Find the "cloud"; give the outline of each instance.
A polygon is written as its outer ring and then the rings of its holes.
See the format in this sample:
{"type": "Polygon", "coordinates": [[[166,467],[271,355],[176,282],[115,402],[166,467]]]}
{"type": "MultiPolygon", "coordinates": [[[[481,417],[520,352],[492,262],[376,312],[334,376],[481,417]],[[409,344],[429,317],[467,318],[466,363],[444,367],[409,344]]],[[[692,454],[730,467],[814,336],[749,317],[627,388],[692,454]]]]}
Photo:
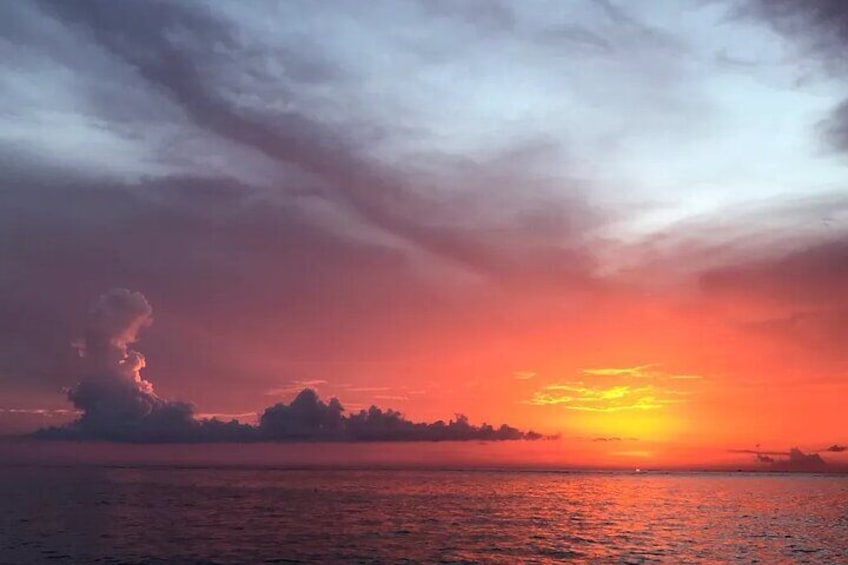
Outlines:
{"type": "Polygon", "coordinates": [[[486,424],[475,426],[470,424],[465,416],[460,415],[446,423],[440,420],[433,423],[415,423],[404,418],[401,413],[391,410],[383,411],[373,406],[366,411],[362,410],[347,419],[346,425],[348,437],[361,441],[467,441],[471,440],[490,441],[529,439],[541,439],[541,435],[531,431],[523,432],[506,424],[496,427],[486,424]]]}
{"type": "Polygon", "coordinates": [[[268,396],[274,396],[285,395],[299,392],[305,388],[318,388],[322,385],[327,384],[327,381],[322,379],[312,379],[310,380],[295,380],[278,387],[271,388],[264,393],[268,396]]]}
{"type": "MultiPolygon", "coordinates": [[[[784,252],[765,254],[761,257],[750,258],[747,262],[705,271],[700,278],[701,289],[709,293],[737,293],[756,298],[788,302],[801,307],[810,307],[840,302],[841,297],[838,292],[848,281],[848,239],[837,239],[810,245],[784,252]]],[[[844,202],[841,207],[847,207],[844,202]]]]}
{"type": "Polygon", "coordinates": [[[617,368],[584,369],[583,373],[587,375],[594,376],[626,377],[631,378],[660,380],[664,379],[679,380],[700,380],[704,378],[700,375],[692,374],[678,374],[670,373],[656,369],[662,365],[658,363],[652,363],[633,367],[617,368]]]}
{"type": "Polygon", "coordinates": [[[612,368],[590,369],[585,369],[583,372],[588,375],[605,376],[616,376],[641,377],[649,376],[648,370],[658,366],[658,364],[655,363],[625,368],[612,368]]]}
{"type": "MultiPolygon", "coordinates": [[[[501,343],[538,343],[538,358],[552,358],[562,346],[583,349],[597,320],[619,320],[597,349],[608,349],[646,296],[663,306],[687,293],[666,284],[678,270],[704,270],[720,258],[721,268],[749,267],[763,258],[746,247],[754,239],[733,224],[786,235],[807,245],[806,231],[739,219],[725,202],[769,197],[831,184],[814,162],[783,159],[787,152],[812,153],[801,138],[773,134],[775,112],[788,124],[815,114],[797,92],[778,91],[783,75],[710,76],[714,50],[726,47],[728,58],[768,50],[738,28],[714,27],[710,10],[687,12],[697,2],[634,8],[623,3],[576,2],[567,9],[546,10],[538,3],[399,2],[372,10],[357,5],[279,3],[272,19],[261,6],[209,1],[134,3],[41,1],[0,5],[0,56],[8,108],[0,120],[0,385],[12,406],[39,405],[50,391],[77,384],[81,374],[61,353],[87,298],[115,285],[140,288],[166,313],[145,343],[146,358],[127,354],[124,370],[135,372],[126,403],[157,404],[138,391],[149,359],[165,378],[151,394],[187,396],[200,389],[210,412],[241,413],[266,389],[292,396],[324,376],[342,374],[353,383],[390,383],[404,373],[413,388],[440,384],[439,365],[463,353],[494,365],[493,374],[507,375],[526,361],[520,347],[501,349],[501,343]],[[661,268],[640,264],[648,282],[638,289],[615,262],[629,263],[630,220],[640,225],[647,214],[693,214],[716,204],[704,231],[704,253],[684,248],[695,233],[683,224],[657,237],[683,240],[661,268]],[[777,182],[758,154],[784,164],[777,182]],[[680,192],[679,186],[716,188],[680,192]]],[[[844,284],[794,293],[822,300],[814,307],[776,313],[749,326],[752,333],[806,337],[800,343],[843,351],[845,310],[832,308],[844,284]]],[[[796,221],[822,228],[824,219],[781,199],[796,221]]],[[[646,378],[614,366],[587,374],[597,377],[646,378]]],[[[839,229],[838,206],[828,204],[826,217],[831,233],[839,229]]],[[[664,395],[644,393],[639,409],[656,409],[664,395]]],[[[766,276],[750,293],[762,298],[772,290],[766,276]]],[[[706,283],[701,289],[708,301],[722,292],[706,283]]],[[[670,322],[698,328],[698,315],[670,322]]],[[[598,410],[600,401],[584,401],[573,409],[598,410]]],[[[735,348],[714,348],[716,358],[736,355],[735,348]]],[[[817,108],[828,93],[812,93],[817,108]]],[[[698,380],[682,373],[668,379],[698,380]]]]}
{"type": "Polygon", "coordinates": [[[145,357],[137,351],[130,350],[128,346],[136,342],[140,330],[152,323],[152,308],[142,294],[124,289],[115,289],[101,296],[91,310],[83,341],[79,342],[77,346],[80,357],[86,361],[86,373],[95,376],[131,381],[136,388],[145,393],[153,394],[153,385],[142,378],[140,372],[145,364],[145,357]]]}
{"type": "MultiPolygon", "coordinates": [[[[212,418],[196,419],[192,405],[186,402],[165,400],[157,395],[152,383],[140,375],[146,361],[142,354],[130,348],[138,339],[140,330],[152,323],[152,308],[142,293],[117,288],[102,295],[91,310],[84,337],[77,347],[82,360],[83,377],[68,393],[68,398],[80,414],[78,419],[64,426],[47,428],[36,432],[36,437],[51,439],[95,439],[132,442],[264,441],[445,441],[538,439],[542,436],[533,432],[524,432],[506,425],[495,428],[487,424],[473,427],[463,415],[449,422],[415,423],[394,410],[383,411],[375,406],[346,417],[339,399],[332,398],[325,404],[311,388],[302,389],[289,404],[278,403],[263,410],[257,426],[240,423],[234,418],[227,422],[212,418]]],[[[384,395],[390,399],[409,398],[384,395]]],[[[311,384],[326,383],[314,379],[311,384]]],[[[300,386],[308,381],[294,381],[300,386]]]]}
{"type": "Polygon", "coordinates": [[[824,451],[836,453],[840,453],[845,451],[848,450],[848,446],[843,445],[833,444],[824,450],[824,451]]]}
{"type": "Polygon", "coordinates": [[[264,438],[279,440],[315,440],[340,438],[344,419],[343,414],[344,410],[338,400],[334,398],[327,403],[322,402],[313,390],[305,389],[296,396],[289,405],[279,403],[266,409],[260,417],[259,428],[264,438]]]}
{"type": "Polygon", "coordinates": [[[777,471],[796,472],[813,472],[825,470],[828,464],[818,453],[806,453],[795,446],[787,451],[766,451],[746,449],[740,449],[730,450],[731,452],[740,453],[753,454],[757,463],[768,465],[770,469],[777,471]]]}
{"type": "MultiPolygon", "coordinates": [[[[774,251],[750,257],[746,260],[704,271],[699,278],[700,288],[706,299],[716,304],[734,308],[742,300],[752,314],[736,316],[735,323],[739,328],[752,333],[782,341],[794,349],[806,349],[816,352],[818,358],[830,363],[844,357],[843,344],[848,337],[848,300],[843,290],[848,283],[848,238],[836,232],[831,239],[786,251],[774,251]]],[[[838,208],[831,208],[831,213],[845,208],[844,203],[838,208]]]]}
{"type": "Polygon", "coordinates": [[[658,410],[672,404],[682,403],[684,399],[679,397],[688,393],[664,388],[652,385],[636,387],[625,385],[618,385],[606,387],[586,385],[582,382],[549,385],[534,394],[528,402],[536,406],[561,405],[570,410],[593,412],[616,412],[632,410],[658,410]]]}
{"type": "MultiPolygon", "coordinates": [[[[424,73],[409,45],[383,45],[398,40],[391,25],[375,25],[372,18],[413,16],[400,24],[417,33],[454,25],[437,15],[419,20],[420,2],[383,15],[351,6],[352,14],[314,4],[269,29],[261,10],[234,10],[218,2],[154,3],[117,8],[110,2],[70,3],[46,0],[25,5],[0,5],[4,49],[20,51],[21,59],[7,57],[8,85],[25,89],[12,103],[15,128],[3,121],[0,143],[0,262],[5,266],[0,291],[0,372],[13,386],[42,393],[75,383],[79,374],[64,370],[59,344],[75,331],[79,304],[104,288],[129,285],[143,290],[168,312],[144,351],[170,374],[170,390],[202,389],[224,411],[240,411],[256,392],[278,388],[271,375],[296,375],[307,382],[329,374],[324,364],[346,362],[363,354],[379,360],[418,347],[419,332],[449,345],[485,325],[487,335],[508,331],[501,322],[507,309],[529,311],[545,299],[532,290],[547,287],[558,295],[599,290],[589,233],[606,220],[606,212],[588,201],[592,188],[570,171],[561,140],[535,129],[508,134],[518,120],[486,110],[480,122],[459,129],[484,133],[472,144],[451,145],[422,108],[428,105],[452,129],[471,107],[449,80],[444,97],[429,94],[431,85],[371,66],[372,56],[351,57],[350,45],[367,48],[359,33],[419,78],[444,73],[424,73]],[[198,340],[209,347],[180,348],[180,339],[198,340]],[[224,392],[234,373],[245,386],[224,392]],[[327,43],[327,25],[342,33],[327,43]],[[449,119],[442,105],[457,104],[449,119]],[[267,312],[285,312],[278,321],[267,312]],[[403,155],[386,153],[407,146],[403,155]]],[[[452,69],[466,68],[466,61],[445,61],[452,69]]]]}
{"type": "Polygon", "coordinates": [[[259,431],[264,439],[291,441],[295,440],[374,441],[466,441],[475,440],[490,441],[528,439],[538,439],[543,437],[533,432],[524,432],[506,425],[495,427],[485,424],[478,426],[469,424],[467,418],[461,415],[448,422],[419,423],[408,420],[399,412],[390,409],[385,411],[375,406],[347,416],[340,402],[335,397],[324,403],[313,390],[305,389],[288,405],[280,403],[266,409],[260,418],[259,431]]]}
{"type": "Polygon", "coordinates": [[[152,323],[152,308],[142,294],[124,289],[115,289],[104,294],[97,300],[90,312],[84,336],[77,346],[82,362],[82,379],[68,391],[68,398],[82,414],[79,419],[65,427],[42,433],[49,435],[129,441],[189,439],[196,422],[193,418],[193,409],[188,403],[167,401],[156,395],[152,383],[142,377],[141,372],[145,365],[145,357],[129,347],[137,341],[139,331],[152,323]]]}
{"type": "MultiPolygon", "coordinates": [[[[275,59],[280,55],[261,43],[253,45],[240,27],[244,22],[228,18],[226,12],[174,4],[117,8],[107,1],[81,5],[60,2],[45,2],[48,11],[77,24],[109,55],[138,70],[140,77],[156,90],[164,91],[196,128],[265,157],[286,171],[295,171],[307,193],[317,199],[325,199],[376,228],[423,251],[485,276],[512,277],[518,271],[550,274],[550,258],[560,257],[562,266],[555,278],[586,284],[589,257],[584,250],[562,246],[553,249],[546,238],[533,243],[534,251],[508,249],[509,238],[496,238],[504,226],[460,228],[432,217],[424,221],[421,210],[428,210],[431,215],[450,216],[455,199],[441,194],[445,201],[425,195],[411,181],[359,149],[364,142],[357,135],[363,128],[332,127],[318,106],[291,104],[292,108],[280,112],[276,105],[249,103],[214,80],[228,84],[237,92],[244,88],[238,83],[246,81],[259,91],[280,91],[295,99],[305,85],[287,80],[288,76],[265,72],[266,57],[275,59]],[[250,69],[252,60],[244,60],[245,69],[230,63],[259,50],[259,69],[250,69]]],[[[585,219],[596,217],[594,211],[577,198],[561,211],[565,218],[554,225],[564,226],[563,237],[586,224],[585,219]]],[[[301,51],[289,54],[296,60],[286,60],[287,66],[310,66],[308,54],[301,51]]],[[[487,178],[493,172],[510,178],[511,172],[481,169],[487,178]]],[[[480,206],[487,206],[487,198],[480,194],[480,206]]],[[[522,237],[530,231],[518,226],[522,237]]]]}
{"type": "Polygon", "coordinates": [[[348,392],[386,392],[391,390],[391,387],[379,386],[352,386],[354,385],[342,385],[348,392]]]}
{"type": "Polygon", "coordinates": [[[789,451],[787,460],[775,462],[775,465],[790,470],[818,470],[827,465],[820,455],[816,453],[805,453],[797,448],[793,448],[789,451]]]}
{"type": "Polygon", "coordinates": [[[550,384],[535,393],[528,403],[539,406],[552,405],[561,405],[570,410],[589,412],[616,412],[632,410],[644,411],[661,409],[670,405],[682,403],[693,391],[679,390],[668,387],[664,381],[677,380],[689,381],[702,380],[699,375],[669,373],[659,370],[660,364],[652,363],[632,367],[583,369],[582,374],[593,378],[591,382],[580,381],[550,384]],[[619,379],[619,384],[598,384],[598,381],[609,383],[609,379],[619,379]],[[638,381],[638,386],[630,385],[631,379],[638,381]],[[593,377],[604,377],[597,380],[593,377]]]}
{"type": "Polygon", "coordinates": [[[21,414],[45,416],[49,417],[70,415],[75,414],[79,414],[79,410],[44,408],[14,408],[0,407],[0,413],[15,414],[21,414]]]}
{"type": "MultiPolygon", "coordinates": [[[[798,66],[809,69],[811,60],[819,59],[824,71],[842,78],[848,78],[848,5],[840,0],[821,0],[814,2],[797,2],[790,0],[749,0],[743,4],[744,8],[743,12],[768,22],[775,30],[796,41],[801,50],[798,56],[798,66]]],[[[848,151],[848,98],[836,106],[826,120],[821,124],[824,137],[831,145],[840,151],[848,151]]]]}
{"type": "Polygon", "coordinates": [[[513,375],[515,379],[520,380],[528,380],[532,379],[537,376],[537,373],[532,371],[516,371],[513,375]]]}

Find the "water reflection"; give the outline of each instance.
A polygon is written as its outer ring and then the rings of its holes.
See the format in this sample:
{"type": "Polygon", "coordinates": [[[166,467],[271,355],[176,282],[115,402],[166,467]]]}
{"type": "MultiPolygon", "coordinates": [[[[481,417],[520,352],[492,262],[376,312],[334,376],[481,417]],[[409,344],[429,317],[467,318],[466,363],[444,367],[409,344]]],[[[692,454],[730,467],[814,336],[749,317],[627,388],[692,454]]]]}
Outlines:
{"type": "Polygon", "coordinates": [[[0,492],[3,512],[0,518],[0,562],[27,562],[64,558],[75,563],[111,559],[117,562],[149,560],[228,563],[286,559],[304,562],[417,562],[556,563],[564,561],[616,563],[688,562],[836,563],[848,561],[848,544],[843,536],[848,526],[848,480],[839,477],[754,475],[559,474],[555,473],[451,471],[301,471],[214,469],[51,469],[17,468],[0,471],[0,492]]]}

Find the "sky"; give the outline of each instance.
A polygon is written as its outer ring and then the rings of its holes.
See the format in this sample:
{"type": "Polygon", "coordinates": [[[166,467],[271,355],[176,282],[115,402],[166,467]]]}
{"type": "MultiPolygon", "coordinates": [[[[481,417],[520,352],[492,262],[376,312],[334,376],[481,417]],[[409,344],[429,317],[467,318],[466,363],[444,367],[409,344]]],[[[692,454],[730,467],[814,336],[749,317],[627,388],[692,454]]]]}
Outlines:
{"type": "Polygon", "coordinates": [[[792,460],[792,451],[846,464],[844,414],[848,374],[848,6],[837,0],[807,3],[779,0],[595,1],[399,0],[370,2],[130,1],[56,1],[0,2],[0,434],[20,434],[73,421],[86,409],[79,384],[98,369],[131,382],[133,397],[197,417],[257,423],[265,406],[291,402],[304,387],[339,401],[347,415],[376,404],[417,422],[467,418],[561,437],[533,447],[539,458],[600,463],[792,460]],[[128,318],[100,316],[115,295],[128,318]]]}

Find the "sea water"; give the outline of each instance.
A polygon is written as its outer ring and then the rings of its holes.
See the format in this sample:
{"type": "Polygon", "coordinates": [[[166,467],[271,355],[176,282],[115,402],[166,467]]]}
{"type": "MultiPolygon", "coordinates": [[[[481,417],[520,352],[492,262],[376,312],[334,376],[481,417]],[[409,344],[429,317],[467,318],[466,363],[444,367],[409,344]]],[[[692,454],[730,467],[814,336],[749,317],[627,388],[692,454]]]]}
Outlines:
{"type": "Polygon", "coordinates": [[[848,563],[848,478],[840,476],[702,473],[652,474],[494,470],[364,470],[65,466],[13,466],[0,469],[0,563],[527,563],[848,563]]]}

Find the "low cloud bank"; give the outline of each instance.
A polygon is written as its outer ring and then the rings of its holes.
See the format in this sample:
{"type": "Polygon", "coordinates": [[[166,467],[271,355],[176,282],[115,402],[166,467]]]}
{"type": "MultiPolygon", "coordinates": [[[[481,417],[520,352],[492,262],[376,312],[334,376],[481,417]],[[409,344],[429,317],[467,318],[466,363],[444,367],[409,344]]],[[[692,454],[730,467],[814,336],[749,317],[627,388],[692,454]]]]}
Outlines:
{"type": "Polygon", "coordinates": [[[469,424],[467,418],[461,415],[446,423],[440,420],[432,423],[421,423],[408,420],[399,412],[390,409],[383,410],[375,406],[348,416],[343,415],[343,406],[333,397],[327,404],[320,400],[315,392],[306,388],[288,405],[280,403],[266,409],[261,416],[258,431],[262,439],[279,440],[398,441],[447,441],[540,439],[541,435],[534,432],[523,432],[506,424],[496,427],[486,424],[476,426],[469,424]]]}
{"type": "MultiPolygon", "coordinates": [[[[797,447],[793,447],[786,452],[778,451],[765,451],[746,449],[736,449],[730,451],[736,453],[748,453],[754,455],[756,463],[767,466],[769,470],[789,472],[793,471],[812,472],[823,471],[828,468],[828,463],[816,452],[806,453],[797,447]]],[[[821,451],[839,452],[843,446],[835,445],[821,451]]]]}
{"type": "Polygon", "coordinates": [[[462,414],[448,422],[419,423],[408,420],[400,412],[373,407],[347,416],[339,400],[333,397],[325,404],[311,388],[303,389],[290,404],[278,403],[263,410],[258,425],[243,424],[235,420],[197,419],[190,403],[167,400],[157,395],[151,382],[142,377],[141,371],[145,366],[145,356],[130,348],[137,340],[139,331],[152,323],[152,308],[142,294],[124,289],[115,289],[101,296],[92,309],[83,339],[76,346],[80,356],[83,379],[68,391],[68,398],[82,414],[78,419],[64,426],[45,428],[35,433],[36,437],[48,439],[88,439],[133,442],[352,441],[488,441],[538,439],[543,436],[532,431],[524,432],[510,426],[471,425],[462,414]]]}
{"type": "MultiPolygon", "coordinates": [[[[67,425],[39,430],[34,436],[45,439],[88,439],[146,443],[202,442],[307,441],[377,442],[382,441],[471,441],[536,440],[544,437],[533,431],[523,431],[505,424],[497,427],[488,424],[472,425],[464,415],[457,415],[454,420],[428,423],[408,420],[400,412],[390,409],[384,410],[374,406],[346,416],[339,400],[333,397],[326,403],[311,389],[303,389],[290,404],[279,403],[264,409],[258,425],[243,424],[234,419],[228,422],[215,419],[196,419],[191,404],[158,399],[158,403],[136,411],[120,411],[108,406],[89,407],[78,420],[67,425]]],[[[117,397],[122,398],[126,390],[115,389],[117,397]]],[[[111,394],[105,389],[96,389],[98,395],[111,394]]],[[[85,386],[81,384],[71,394],[85,386]]]]}

